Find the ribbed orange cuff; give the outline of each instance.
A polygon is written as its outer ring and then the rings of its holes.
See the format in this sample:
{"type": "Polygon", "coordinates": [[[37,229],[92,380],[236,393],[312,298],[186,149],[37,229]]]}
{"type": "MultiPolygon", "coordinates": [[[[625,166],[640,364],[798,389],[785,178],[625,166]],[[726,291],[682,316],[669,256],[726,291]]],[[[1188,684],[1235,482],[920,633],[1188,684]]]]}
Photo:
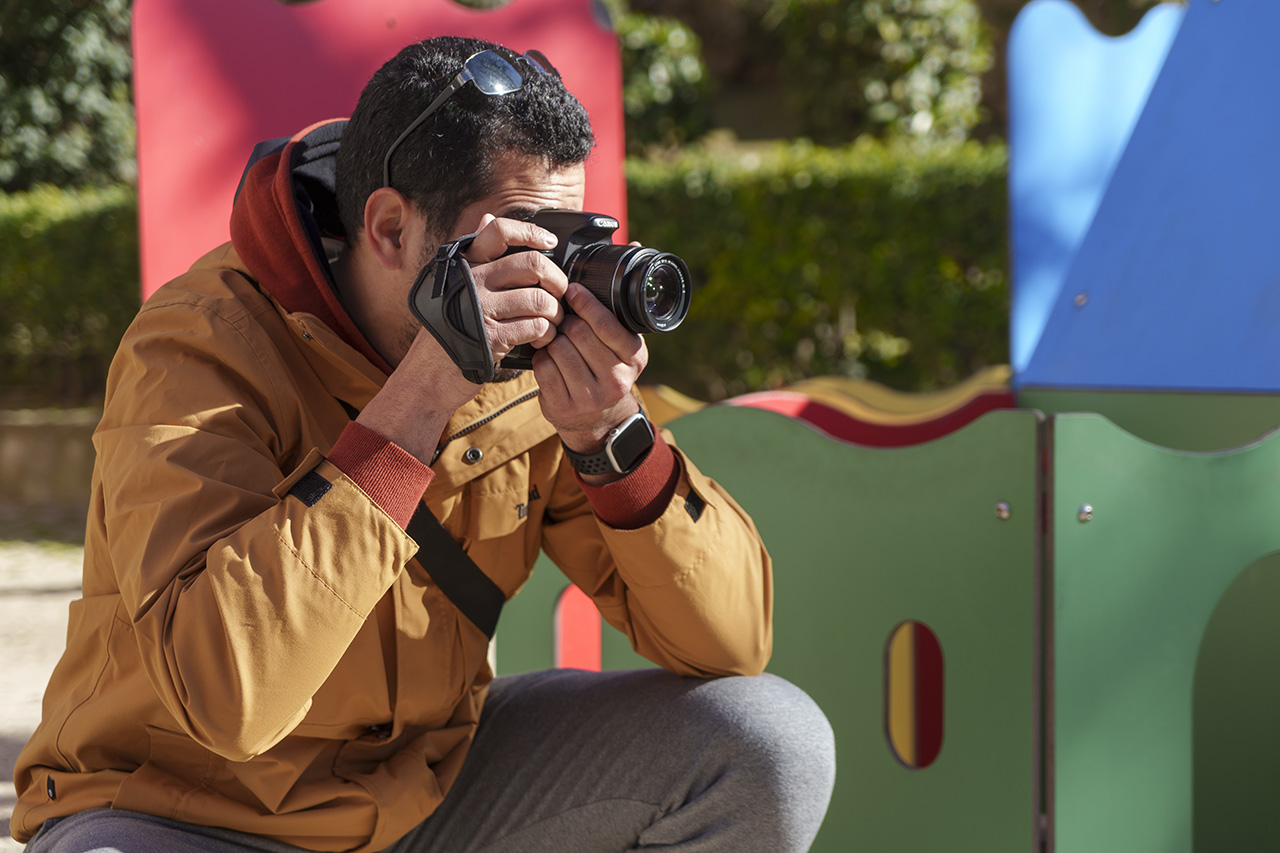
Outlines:
{"type": "Polygon", "coordinates": [[[591,485],[577,478],[598,517],[615,529],[628,530],[638,529],[656,521],[665,511],[673,496],[681,474],[679,461],[660,433],[656,433],[654,444],[640,465],[621,479],[604,485],[591,485]]]}
{"type": "Polygon", "coordinates": [[[352,420],[344,430],[327,459],[357,484],[362,490],[404,529],[407,525],[434,476],[434,471],[415,457],[379,433],[352,420]]]}

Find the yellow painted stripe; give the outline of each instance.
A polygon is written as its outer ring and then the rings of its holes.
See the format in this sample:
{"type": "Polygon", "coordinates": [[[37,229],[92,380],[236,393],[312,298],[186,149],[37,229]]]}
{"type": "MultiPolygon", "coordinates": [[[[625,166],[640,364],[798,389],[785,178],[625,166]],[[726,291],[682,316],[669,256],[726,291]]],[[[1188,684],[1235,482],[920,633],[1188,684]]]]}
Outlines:
{"type": "Polygon", "coordinates": [[[888,729],[891,745],[898,758],[909,767],[917,767],[915,721],[914,623],[906,622],[899,626],[891,636],[888,653],[888,729]]]}

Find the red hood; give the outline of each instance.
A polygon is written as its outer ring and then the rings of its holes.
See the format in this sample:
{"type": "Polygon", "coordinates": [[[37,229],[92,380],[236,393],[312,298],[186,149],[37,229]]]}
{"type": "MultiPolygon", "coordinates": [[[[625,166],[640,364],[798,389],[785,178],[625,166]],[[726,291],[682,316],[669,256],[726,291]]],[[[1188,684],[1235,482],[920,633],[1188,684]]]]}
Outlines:
{"type": "Polygon", "coordinates": [[[289,311],[314,314],[383,371],[390,374],[392,367],[375,351],[341,305],[320,237],[341,235],[333,189],[334,162],[344,119],[316,124],[290,139],[260,145],[244,174],[234,203],[230,223],[231,239],[236,251],[259,286],[289,311]]]}

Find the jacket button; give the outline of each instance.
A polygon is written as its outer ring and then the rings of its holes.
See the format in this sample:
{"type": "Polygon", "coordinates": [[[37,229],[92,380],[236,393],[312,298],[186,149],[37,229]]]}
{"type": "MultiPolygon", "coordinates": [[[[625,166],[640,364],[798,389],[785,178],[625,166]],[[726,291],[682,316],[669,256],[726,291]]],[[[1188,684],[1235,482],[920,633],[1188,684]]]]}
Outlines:
{"type": "Polygon", "coordinates": [[[390,737],[392,732],[392,725],[389,723],[370,725],[367,730],[368,734],[380,740],[384,740],[390,737]]]}
{"type": "Polygon", "coordinates": [[[463,455],[464,461],[469,464],[474,464],[480,461],[483,457],[483,451],[475,446],[467,450],[463,455]]]}

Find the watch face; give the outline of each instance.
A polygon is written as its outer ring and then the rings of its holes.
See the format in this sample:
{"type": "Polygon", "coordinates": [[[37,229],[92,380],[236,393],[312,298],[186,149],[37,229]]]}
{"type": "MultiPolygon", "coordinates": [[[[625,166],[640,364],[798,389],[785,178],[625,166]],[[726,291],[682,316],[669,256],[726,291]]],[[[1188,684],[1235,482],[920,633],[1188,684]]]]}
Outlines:
{"type": "Polygon", "coordinates": [[[653,446],[654,438],[648,423],[643,416],[638,416],[629,422],[621,432],[613,438],[608,446],[617,469],[623,472],[629,472],[643,456],[653,446]]]}

